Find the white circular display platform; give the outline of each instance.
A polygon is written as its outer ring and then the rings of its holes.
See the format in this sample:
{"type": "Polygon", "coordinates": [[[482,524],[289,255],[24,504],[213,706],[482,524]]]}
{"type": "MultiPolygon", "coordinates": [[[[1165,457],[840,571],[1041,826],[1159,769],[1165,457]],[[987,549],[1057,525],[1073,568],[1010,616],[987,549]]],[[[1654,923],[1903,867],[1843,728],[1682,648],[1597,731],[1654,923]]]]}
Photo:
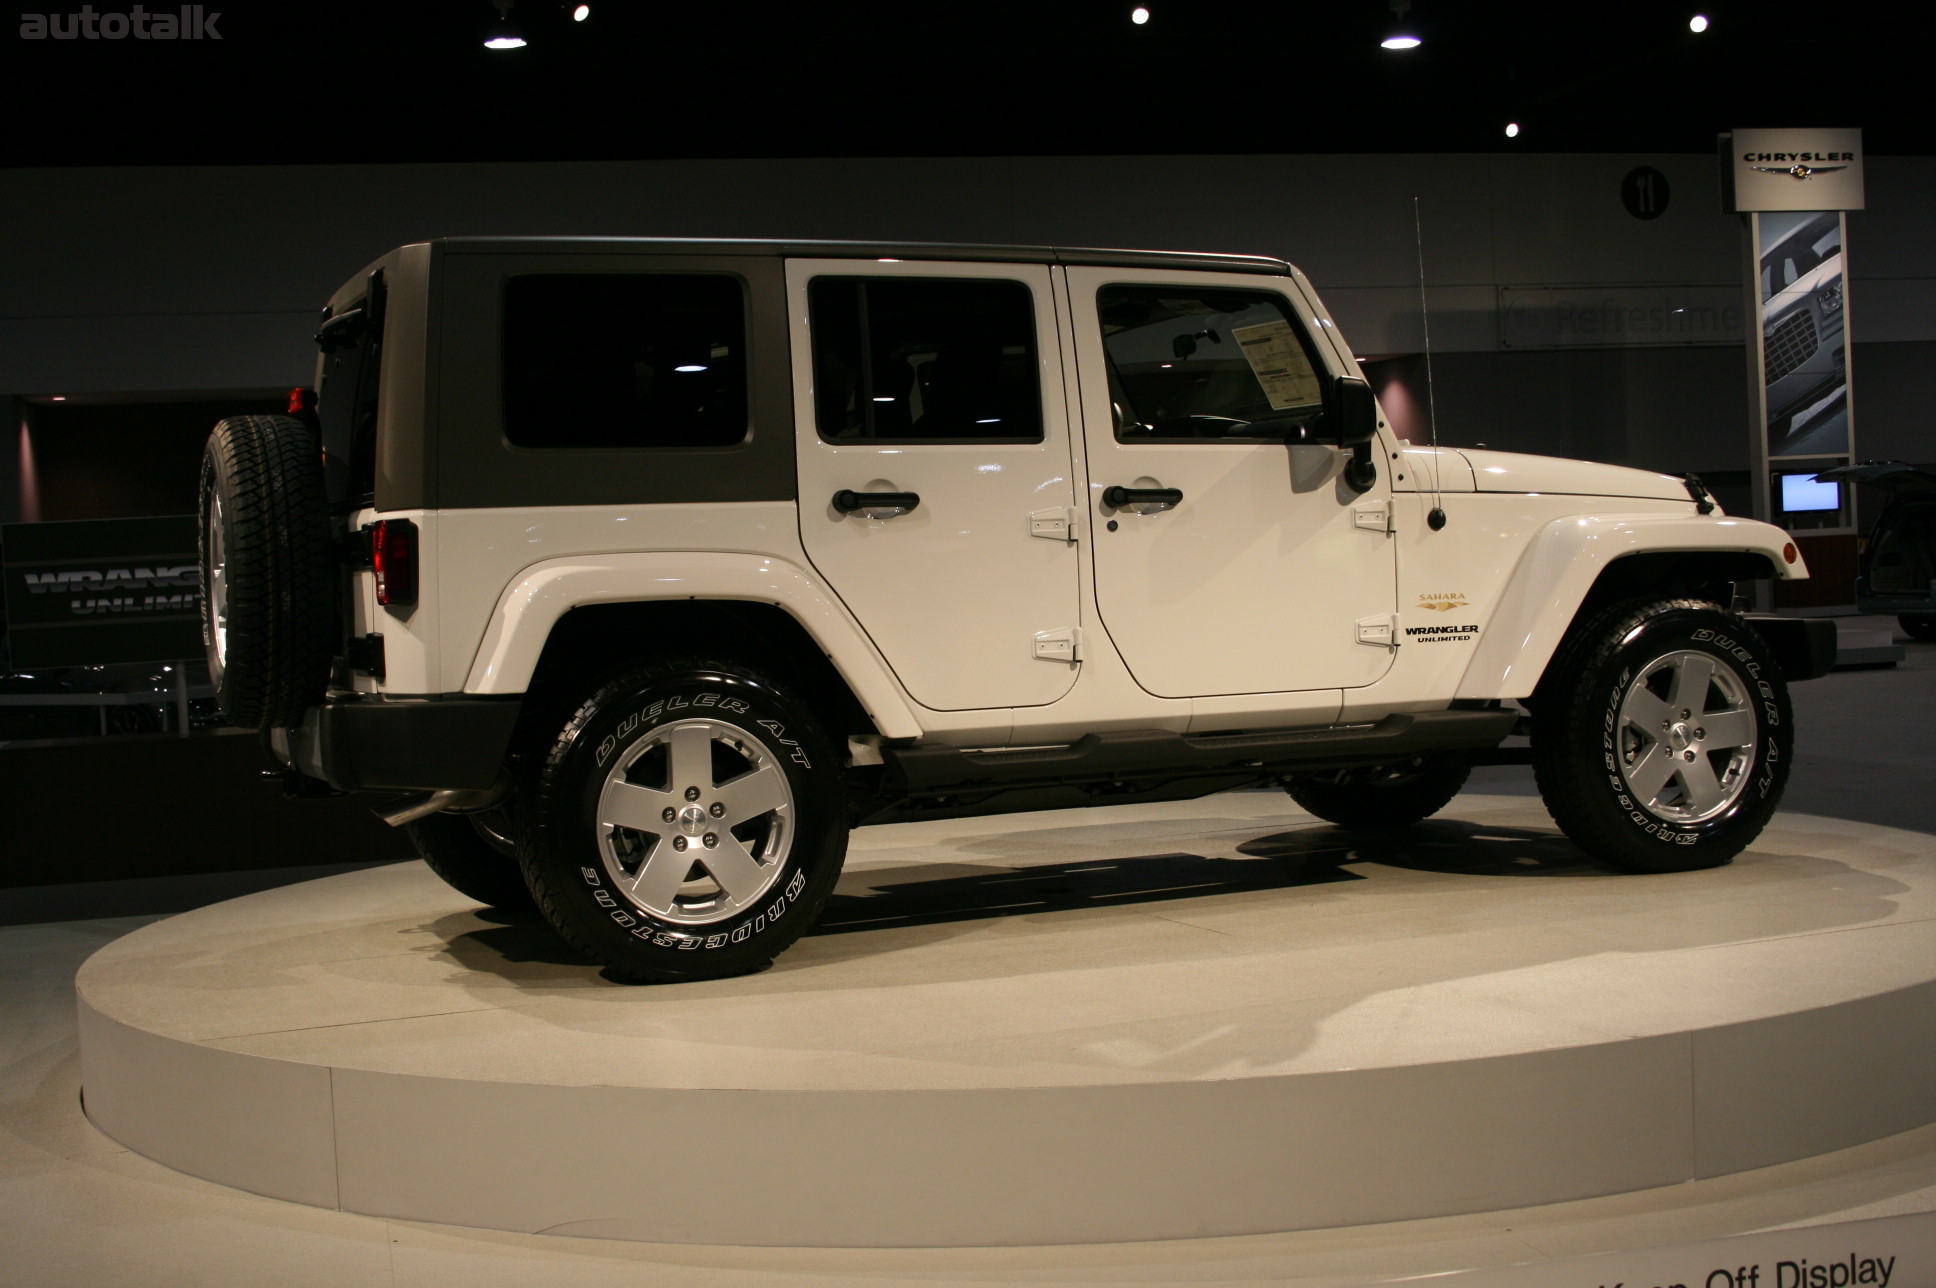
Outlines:
{"type": "Polygon", "coordinates": [[[149,925],[103,948],[79,973],[84,1096],[90,1119],[127,1147],[179,1170],[266,1195],[376,1215],[521,1231],[724,1245],[954,1246],[1110,1242],[1307,1229],[1500,1209],[1673,1184],[1825,1153],[1936,1120],[1936,836],[1781,814],[1751,851],[1723,870],[1667,876],[1622,876],[1587,863],[1529,797],[1463,796],[1433,821],[1381,841],[1348,838],[1267,791],[1190,801],[862,829],[823,922],[765,974],[725,981],[647,988],[610,984],[536,922],[504,921],[446,888],[419,863],[371,869],[253,895],[149,925]]]}

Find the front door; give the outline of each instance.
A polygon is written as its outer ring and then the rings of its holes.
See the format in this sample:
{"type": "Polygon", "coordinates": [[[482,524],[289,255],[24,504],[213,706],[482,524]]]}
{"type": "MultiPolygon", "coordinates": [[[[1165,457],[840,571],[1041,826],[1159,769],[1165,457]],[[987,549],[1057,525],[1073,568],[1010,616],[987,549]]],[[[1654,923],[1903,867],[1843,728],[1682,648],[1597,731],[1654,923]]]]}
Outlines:
{"type": "Polygon", "coordinates": [[[1183,697],[1362,687],[1380,679],[1392,662],[1388,617],[1396,610],[1395,543],[1388,533],[1389,469],[1363,494],[1344,483],[1346,452],[1328,446],[1288,446],[1285,429],[1317,416],[1329,374],[1314,342],[1315,316],[1288,280],[1072,266],[1067,272],[1078,355],[1096,595],[1101,621],[1140,686],[1161,697],[1183,697]]]}
{"type": "Polygon", "coordinates": [[[934,710],[971,710],[1048,704],[1070,690],[1077,673],[1078,567],[1071,512],[1075,500],[1055,312],[1047,266],[795,259],[788,264],[789,309],[793,323],[801,535],[809,559],[863,625],[914,700],[934,710]]]}

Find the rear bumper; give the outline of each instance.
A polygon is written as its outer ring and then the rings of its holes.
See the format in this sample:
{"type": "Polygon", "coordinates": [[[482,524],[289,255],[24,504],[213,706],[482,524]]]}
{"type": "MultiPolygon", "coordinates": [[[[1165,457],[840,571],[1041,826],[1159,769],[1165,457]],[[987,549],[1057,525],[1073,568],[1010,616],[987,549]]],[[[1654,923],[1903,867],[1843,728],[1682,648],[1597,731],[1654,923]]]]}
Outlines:
{"type": "Polygon", "coordinates": [[[493,785],[501,772],[522,704],[521,696],[480,698],[467,695],[437,695],[421,698],[365,699],[310,708],[301,727],[287,732],[287,748],[291,763],[304,773],[341,790],[483,790],[493,785]]]}
{"type": "Polygon", "coordinates": [[[1936,586],[1926,593],[1904,593],[1880,594],[1868,589],[1863,580],[1858,578],[1856,600],[1857,609],[1859,613],[1883,615],[1913,615],[1936,614],[1936,586]]]}

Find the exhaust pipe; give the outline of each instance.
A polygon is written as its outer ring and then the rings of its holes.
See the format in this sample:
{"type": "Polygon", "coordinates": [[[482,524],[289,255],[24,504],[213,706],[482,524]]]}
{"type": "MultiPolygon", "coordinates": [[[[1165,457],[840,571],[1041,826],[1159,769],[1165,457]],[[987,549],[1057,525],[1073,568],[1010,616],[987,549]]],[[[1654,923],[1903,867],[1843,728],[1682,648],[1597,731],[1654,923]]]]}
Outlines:
{"type": "Polygon", "coordinates": [[[489,788],[480,790],[444,789],[415,793],[373,808],[376,815],[391,827],[399,827],[438,812],[475,813],[491,809],[503,801],[509,792],[510,784],[508,776],[502,776],[489,788]]]}

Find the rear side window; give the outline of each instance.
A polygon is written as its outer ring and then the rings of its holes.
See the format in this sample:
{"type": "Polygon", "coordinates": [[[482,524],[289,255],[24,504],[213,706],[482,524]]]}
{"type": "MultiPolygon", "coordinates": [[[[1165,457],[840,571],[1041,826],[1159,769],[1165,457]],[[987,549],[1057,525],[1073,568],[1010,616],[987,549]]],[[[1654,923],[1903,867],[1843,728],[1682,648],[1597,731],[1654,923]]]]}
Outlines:
{"type": "Polygon", "coordinates": [[[1010,280],[885,277],[818,277],[809,284],[809,300],[814,349],[816,415],[819,434],[827,441],[945,442],[1041,442],[1043,431],[1032,291],[1024,283],[1010,280]]]}
{"type": "Polygon", "coordinates": [[[325,463],[325,478],[330,502],[339,508],[367,504],[373,499],[383,326],[387,296],[386,279],[380,270],[370,276],[364,300],[325,319],[316,337],[324,355],[319,379],[317,411],[325,463]]]}
{"type": "Polygon", "coordinates": [[[736,277],[714,274],[559,274],[514,276],[506,282],[503,309],[504,430],[511,445],[528,448],[689,448],[734,446],[748,438],[744,288],[736,277]]]}
{"type": "Polygon", "coordinates": [[[1099,291],[1098,307],[1104,335],[1117,437],[1120,441],[1269,440],[1313,419],[1322,411],[1322,369],[1277,293],[1182,286],[1110,285],[1099,291]]]}

